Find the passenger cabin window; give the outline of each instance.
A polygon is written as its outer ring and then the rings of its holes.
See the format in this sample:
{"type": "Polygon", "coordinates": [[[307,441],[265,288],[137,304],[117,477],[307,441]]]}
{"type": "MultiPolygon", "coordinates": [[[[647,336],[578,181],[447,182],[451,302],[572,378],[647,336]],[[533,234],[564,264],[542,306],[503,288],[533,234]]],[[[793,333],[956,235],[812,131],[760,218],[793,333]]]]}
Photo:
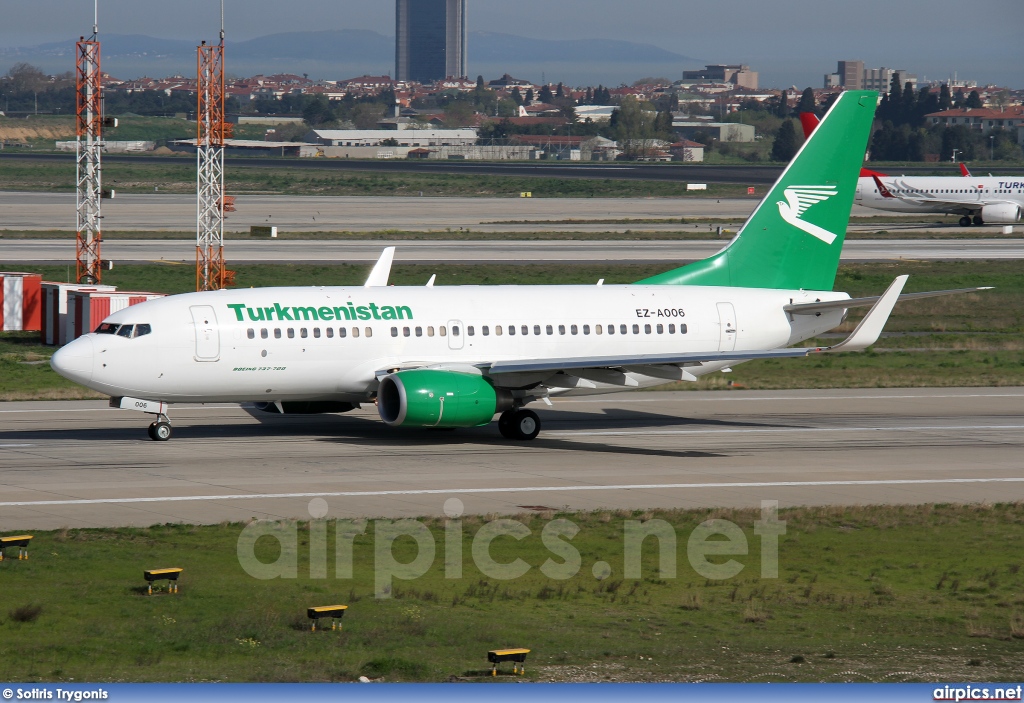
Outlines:
{"type": "Polygon", "coordinates": [[[427,329],[427,336],[429,337],[433,337],[434,335],[434,327],[432,326],[428,326],[427,329]]]}
{"type": "Polygon", "coordinates": [[[398,328],[396,327],[392,327],[391,330],[391,336],[394,337],[398,337],[398,328]]]}
{"type": "Polygon", "coordinates": [[[680,324],[679,328],[680,334],[686,334],[687,332],[687,325],[685,324],[680,324]]]}
{"type": "Polygon", "coordinates": [[[410,337],[411,335],[411,329],[408,327],[404,327],[403,330],[403,336],[406,337],[410,337]]]}
{"type": "Polygon", "coordinates": [[[368,338],[372,337],[373,335],[373,331],[371,327],[366,327],[364,330],[364,336],[368,338]]]}
{"type": "Polygon", "coordinates": [[[489,332],[490,332],[489,326],[485,325],[481,327],[481,331],[483,336],[489,336],[489,332]]]}
{"type": "Polygon", "coordinates": [[[301,328],[300,331],[300,337],[303,338],[308,338],[308,332],[307,328],[301,328]]]}
{"type": "Polygon", "coordinates": [[[508,334],[513,337],[516,333],[516,329],[514,325],[509,325],[508,328],[508,334]]]}
{"type": "Polygon", "coordinates": [[[255,339],[255,331],[252,327],[247,330],[247,338],[250,339],[255,339]]]}
{"type": "Polygon", "coordinates": [[[572,335],[577,335],[578,333],[578,326],[574,324],[570,326],[570,331],[572,335]]]}
{"type": "Polygon", "coordinates": [[[358,327],[353,327],[352,330],[352,336],[353,338],[357,338],[361,335],[359,333],[360,331],[358,327]]]}
{"type": "Polygon", "coordinates": [[[566,329],[564,325],[559,325],[558,328],[559,335],[565,335],[566,333],[566,329]]]}
{"type": "MultiPolygon", "coordinates": [[[[627,325],[625,324],[621,324],[620,327],[620,334],[624,334],[623,335],[627,334],[627,325]]],[[[637,327],[637,331],[638,333],[638,329],[637,327]]]]}
{"type": "Polygon", "coordinates": [[[260,335],[262,339],[268,339],[269,337],[269,332],[267,328],[261,328],[261,330],[260,335]]]}
{"type": "Polygon", "coordinates": [[[502,326],[498,324],[495,328],[495,335],[497,336],[501,336],[502,334],[502,326]]]}
{"type": "Polygon", "coordinates": [[[551,325],[546,325],[546,334],[550,336],[554,334],[553,326],[551,325]]]}
{"type": "Polygon", "coordinates": [[[313,337],[316,338],[320,338],[321,336],[321,332],[320,328],[313,328],[313,337]]]}
{"type": "Polygon", "coordinates": [[[597,335],[601,335],[603,330],[602,329],[602,325],[599,324],[595,326],[595,332],[597,335]]]}
{"type": "Polygon", "coordinates": [[[460,336],[460,330],[459,326],[455,325],[453,325],[451,330],[452,336],[456,336],[456,337],[460,336]]]}
{"type": "Polygon", "coordinates": [[[521,328],[521,332],[523,336],[525,336],[529,334],[529,327],[526,325],[522,325],[521,328]]]}
{"type": "Polygon", "coordinates": [[[280,328],[275,328],[274,331],[274,338],[277,339],[281,339],[282,337],[282,332],[280,328]]]}
{"type": "Polygon", "coordinates": [[[444,326],[440,326],[439,329],[439,336],[444,337],[446,336],[447,332],[446,327],[444,326]]]}
{"type": "Polygon", "coordinates": [[[589,335],[590,333],[590,326],[588,325],[583,325],[583,334],[585,335],[589,335]]]}
{"type": "Polygon", "coordinates": [[[326,328],[326,337],[329,338],[333,338],[334,336],[334,329],[332,328],[326,328]]]}
{"type": "Polygon", "coordinates": [[[338,334],[339,338],[345,338],[347,335],[347,328],[342,327],[338,329],[338,334]]]}
{"type": "Polygon", "coordinates": [[[423,335],[423,328],[421,327],[416,327],[415,330],[415,336],[418,337],[422,337],[423,335]]]}
{"type": "Polygon", "coordinates": [[[541,326],[539,325],[534,325],[533,332],[534,334],[539,336],[541,333],[541,326]]]}
{"type": "Polygon", "coordinates": [[[610,335],[614,335],[615,333],[615,325],[610,323],[607,327],[609,336],[610,335]]]}
{"type": "Polygon", "coordinates": [[[467,336],[475,336],[475,330],[474,326],[470,325],[471,326],[467,326],[467,336]]]}
{"type": "Polygon", "coordinates": [[[295,332],[294,328],[288,328],[287,331],[287,336],[290,340],[291,339],[295,337],[295,332]]]}

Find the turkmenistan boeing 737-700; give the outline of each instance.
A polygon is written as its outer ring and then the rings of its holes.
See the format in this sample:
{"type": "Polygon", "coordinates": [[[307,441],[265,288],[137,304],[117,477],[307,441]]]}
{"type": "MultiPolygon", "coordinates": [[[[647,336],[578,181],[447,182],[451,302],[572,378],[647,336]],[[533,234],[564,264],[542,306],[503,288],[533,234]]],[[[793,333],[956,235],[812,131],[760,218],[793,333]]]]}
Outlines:
{"type": "Polygon", "coordinates": [[[832,290],[877,97],[875,92],[851,91],[841,95],[730,244],[713,257],[628,285],[387,287],[388,255],[378,264],[364,287],[297,287],[227,290],[176,295],[136,305],[108,316],[97,329],[56,351],[51,364],[60,375],[111,396],[114,406],[156,414],[148,434],[157,441],[171,437],[166,405],[183,402],[254,402],[270,412],[341,412],[374,401],[383,421],[392,426],[454,428],[489,424],[497,414],[500,434],[511,439],[534,439],[541,422],[525,405],[560,395],[604,393],[696,379],[746,360],[862,350],[875,342],[897,300],[949,292],[900,295],[907,278],[900,275],[881,296],[855,299],[832,290]],[[793,348],[789,346],[833,329],[858,305],[872,308],[846,341],[829,348],[793,348]]]}

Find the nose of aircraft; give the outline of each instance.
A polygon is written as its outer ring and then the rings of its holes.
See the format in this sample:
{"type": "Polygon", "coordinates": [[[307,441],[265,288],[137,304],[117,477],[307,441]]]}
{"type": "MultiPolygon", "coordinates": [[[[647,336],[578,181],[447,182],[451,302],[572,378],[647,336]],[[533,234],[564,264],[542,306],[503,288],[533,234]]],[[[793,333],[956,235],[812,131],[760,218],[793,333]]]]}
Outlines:
{"type": "Polygon", "coordinates": [[[51,367],[59,374],[68,379],[81,384],[86,384],[92,379],[94,364],[94,347],[92,337],[85,336],[74,340],[56,351],[51,358],[51,367]]]}

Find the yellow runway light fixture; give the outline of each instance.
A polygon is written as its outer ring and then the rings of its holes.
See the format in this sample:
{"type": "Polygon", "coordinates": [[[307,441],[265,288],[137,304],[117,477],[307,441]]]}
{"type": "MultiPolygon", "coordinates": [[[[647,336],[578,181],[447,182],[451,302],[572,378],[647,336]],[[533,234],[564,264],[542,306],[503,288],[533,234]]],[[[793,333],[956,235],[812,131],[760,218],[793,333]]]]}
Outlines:
{"type": "Polygon", "coordinates": [[[312,620],[311,631],[315,633],[318,620],[322,618],[331,618],[332,630],[341,630],[342,626],[340,622],[348,607],[347,605],[335,605],[329,606],[311,607],[307,609],[307,616],[312,620]]]}
{"type": "Polygon", "coordinates": [[[167,580],[171,583],[168,584],[168,593],[178,593],[178,587],[177,582],[181,573],[183,572],[183,568],[164,568],[162,569],[154,569],[144,571],[144,577],[148,584],[148,594],[152,596],[152,585],[154,581],[167,580]]]}
{"type": "Polygon", "coordinates": [[[28,560],[28,548],[29,542],[33,539],[33,535],[14,535],[16,536],[0,537],[0,561],[3,561],[5,557],[5,550],[9,547],[19,547],[18,560],[28,560]]]}
{"type": "Polygon", "coordinates": [[[508,649],[492,650],[488,652],[488,660],[492,665],[492,676],[497,676],[497,664],[510,661],[514,663],[513,673],[521,675],[525,673],[525,663],[526,655],[532,650],[520,648],[512,648],[508,649]],[[521,668],[518,664],[522,664],[521,668]]]}

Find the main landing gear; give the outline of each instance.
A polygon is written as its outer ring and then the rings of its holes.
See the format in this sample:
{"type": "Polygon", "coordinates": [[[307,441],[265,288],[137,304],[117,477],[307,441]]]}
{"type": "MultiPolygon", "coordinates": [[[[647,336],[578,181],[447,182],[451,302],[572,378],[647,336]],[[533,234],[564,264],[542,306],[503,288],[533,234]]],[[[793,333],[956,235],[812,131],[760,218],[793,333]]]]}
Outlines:
{"type": "Polygon", "coordinates": [[[498,423],[500,434],[507,439],[526,441],[535,439],[539,433],[541,426],[540,418],[533,411],[522,408],[513,408],[501,414],[498,423]]]}
{"type": "Polygon", "coordinates": [[[972,225],[980,226],[984,224],[983,218],[979,215],[974,215],[973,218],[968,215],[963,215],[959,220],[959,225],[962,227],[968,227],[972,225]]]}

